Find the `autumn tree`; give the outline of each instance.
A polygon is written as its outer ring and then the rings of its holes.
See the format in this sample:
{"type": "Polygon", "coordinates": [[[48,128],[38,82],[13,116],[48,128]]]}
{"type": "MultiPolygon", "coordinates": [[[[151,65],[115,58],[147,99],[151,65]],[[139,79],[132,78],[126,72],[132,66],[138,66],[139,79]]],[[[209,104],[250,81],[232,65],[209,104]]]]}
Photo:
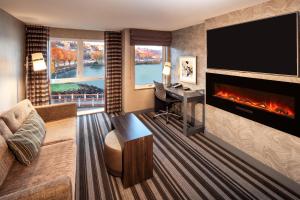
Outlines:
{"type": "Polygon", "coordinates": [[[71,51],[65,51],[65,60],[67,60],[69,64],[70,67],[72,59],[71,51]]]}
{"type": "Polygon", "coordinates": [[[91,56],[92,59],[95,60],[95,64],[99,64],[97,63],[100,62],[103,58],[103,52],[101,51],[92,51],[91,56]]]}
{"type": "Polygon", "coordinates": [[[73,51],[72,56],[74,63],[77,63],[77,56],[75,51],[74,53],[73,51]]]}
{"type": "Polygon", "coordinates": [[[58,48],[54,47],[55,48],[51,48],[51,59],[54,64],[55,68],[56,67],[60,59],[59,58],[59,53],[60,55],[59,51],[62,49],[58,48]]]}
{"type": "Polygon", "coordinates": [[[64,50],[62,49],[60,49],[58,56],[60,63],[61,61],[64,62],[65,65],[65,57],[64,50]]]}

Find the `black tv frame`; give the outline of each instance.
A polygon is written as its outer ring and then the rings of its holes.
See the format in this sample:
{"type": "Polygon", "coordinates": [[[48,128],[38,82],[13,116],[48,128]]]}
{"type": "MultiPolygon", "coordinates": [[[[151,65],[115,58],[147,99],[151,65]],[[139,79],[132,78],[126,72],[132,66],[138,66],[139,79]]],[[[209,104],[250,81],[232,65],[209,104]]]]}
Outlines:
{"type": "MultiPolygon", "coordinates": [[[[210,29],[206,30],[206,35],[208,34],[207,32],[211,30],[224,29],[222,28],[230,27],[238,25],[250,23],[258,21],[260,21],[273,18],[287,15],[292,14],[296,14],[296,37],[297,45],[296,43],[297,57],[297,65],[296,67],[297,73],[292,75],[286,74],[270,73],[266,72],[248,71],[237,70],[233,69],[229,69],[225,67],[219,66],[213,66],[209,67],[207,58],[207,69],[226,70],[230,71],[234,71],[244,73],[257,73],[269,75],[281,76],[296,77],[300,77],[300,44],[299,46],[300,38],[299,28],[300,26],[300,19],[299,21],[300,16],[300,12],[298,11],[296,12],[284,13],[284,14],[257,19],[243,22],[224,26],[210,29]]],[[[206,38],[206,46],[208,41],[206,38]]],[[[208,56],[208,52],[207,50],[207,54],[208,56]]]]}

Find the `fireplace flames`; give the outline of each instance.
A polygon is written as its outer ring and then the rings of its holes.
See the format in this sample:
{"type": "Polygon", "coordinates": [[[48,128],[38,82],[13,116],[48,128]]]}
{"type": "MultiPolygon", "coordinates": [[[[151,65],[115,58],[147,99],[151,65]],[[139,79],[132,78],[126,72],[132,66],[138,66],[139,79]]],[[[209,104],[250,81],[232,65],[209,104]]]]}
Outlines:
{"type": "Polygon", "coordinates": [[[255,98],[252,98],[246,95],[237,94],[237,93],[229,91],[223,90],[216,91],[216,92],[214,96],[224,99],[228,100],[241,104],[257,108],[263,110],[273,113],[293,118],[295,117],[295,114],[294,109],[291,108],[287,105],[282,105],[282,103],[279,103],[275,101],[277,100],[271,101],[273,100],[263,101],[255,100],[255,98]]]}

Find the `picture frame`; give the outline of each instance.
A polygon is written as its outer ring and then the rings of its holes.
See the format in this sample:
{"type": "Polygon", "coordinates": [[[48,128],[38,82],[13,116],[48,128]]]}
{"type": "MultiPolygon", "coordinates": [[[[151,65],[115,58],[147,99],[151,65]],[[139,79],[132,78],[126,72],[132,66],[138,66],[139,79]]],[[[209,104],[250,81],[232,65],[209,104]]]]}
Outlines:
{"type": "Polygon", "coordinates": [[[183,82],[189,83],[196,84],[197,80],[197,71],[196,60],[196,56],[181,56],[179,59],[179,67],[180,81],[183,82]]]}

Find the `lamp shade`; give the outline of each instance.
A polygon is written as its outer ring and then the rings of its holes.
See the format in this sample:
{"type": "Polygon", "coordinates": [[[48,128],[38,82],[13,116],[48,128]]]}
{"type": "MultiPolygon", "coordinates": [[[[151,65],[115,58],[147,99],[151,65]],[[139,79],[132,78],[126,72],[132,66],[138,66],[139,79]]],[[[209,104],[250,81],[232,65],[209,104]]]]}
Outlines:
{"type": "Polygon", "coordinates": [[[170,75],[171,69],[171,63],[169,62],[165,62],[163,70],[162,74],[163,73],[165,75],[170,75]]]}
{"type": "Polygon", "coordinates": [[[33,69],[34,71],[38,71],[45,70],[47,68],[45,63],[44,58],[42,53],[34,53],[33,55],[32,53],[32,57],[33,69]]]}

